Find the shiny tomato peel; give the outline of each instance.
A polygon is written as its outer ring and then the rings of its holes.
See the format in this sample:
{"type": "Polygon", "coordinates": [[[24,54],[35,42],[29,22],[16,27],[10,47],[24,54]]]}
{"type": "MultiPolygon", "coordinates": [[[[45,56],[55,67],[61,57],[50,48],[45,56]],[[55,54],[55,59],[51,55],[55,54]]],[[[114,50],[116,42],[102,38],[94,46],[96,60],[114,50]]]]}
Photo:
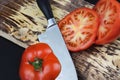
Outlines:
{"type": "Polygon", "coordinates": [[[52,50],[47,44],[43,43],[39,43],[32,45],[25,49],[25,50],[22,56],[20,67],[19,71],[20,79],[23,80],[55,80],[55,79],[59,74],[61,70],[61,65],[59,61],[55,55],[54,54],[52,50]]]}

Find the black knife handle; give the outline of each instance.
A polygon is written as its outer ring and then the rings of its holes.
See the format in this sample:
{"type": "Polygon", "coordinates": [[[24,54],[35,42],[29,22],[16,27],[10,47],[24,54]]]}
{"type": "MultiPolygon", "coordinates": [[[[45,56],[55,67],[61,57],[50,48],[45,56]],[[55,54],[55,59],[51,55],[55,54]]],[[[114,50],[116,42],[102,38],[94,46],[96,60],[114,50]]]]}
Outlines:
{"type": "Polygon", "coordinates": [[[51,18],[53,18],[53,14],[52,11],[49,0],[36,0],[36,1],[38,5],[38,6],[41,10],[45,16],[47,20],[51,18]]]}

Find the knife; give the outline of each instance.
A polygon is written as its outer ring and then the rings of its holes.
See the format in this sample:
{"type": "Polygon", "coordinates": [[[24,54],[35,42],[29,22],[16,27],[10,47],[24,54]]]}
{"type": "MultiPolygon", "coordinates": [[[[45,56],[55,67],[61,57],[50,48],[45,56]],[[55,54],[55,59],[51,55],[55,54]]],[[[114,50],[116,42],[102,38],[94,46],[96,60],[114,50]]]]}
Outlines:
{"type": "Polygon", "coordinates": [[[57,80],[78,80],[78,79],[75,67],[71,57],[65,43],[60,31],[58,26],[54,18],[50,4],[49,0],[36,0],[36,1],[38,5],[38,6],[45,16],[48,22],[48,24],[47,28],[45,32],[39,35],[38,36],[39,41],[42,42],[47,43],[52,49],[56,56],[60,62],[62,67],[61,71],[59,75],[56,79],[57,80]]]}

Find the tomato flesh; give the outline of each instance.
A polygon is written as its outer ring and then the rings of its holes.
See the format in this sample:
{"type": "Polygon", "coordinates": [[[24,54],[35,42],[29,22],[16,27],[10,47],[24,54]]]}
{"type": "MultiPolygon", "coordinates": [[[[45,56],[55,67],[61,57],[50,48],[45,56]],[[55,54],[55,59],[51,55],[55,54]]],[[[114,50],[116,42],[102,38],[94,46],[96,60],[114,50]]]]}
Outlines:
{"type": "Polygon", "coordinates": [[[99,21],[98,22],[98,17],[97,13],[93,10],[88,8],[79,8],[73,11],[69,14],[64,17],[58,24],[60,28],[60,30],[62,34],[64,39],[67,46],[70,51],[76,51],[83,50],[87,48],[93,44],[96,37],[96,35],[98,27],[99,21]]]}
{"type": "Polygon", "coordinates": [[[98,32],[97,37],[96,44],[105,44],[111,42],[116,39],[119,35],[120,31],[120,6],[119,2],[116,1],[118,0],[99,0],[97,4],[95,5],[94,10],[99,14],[100,18],[100,23],[98,32]]]}

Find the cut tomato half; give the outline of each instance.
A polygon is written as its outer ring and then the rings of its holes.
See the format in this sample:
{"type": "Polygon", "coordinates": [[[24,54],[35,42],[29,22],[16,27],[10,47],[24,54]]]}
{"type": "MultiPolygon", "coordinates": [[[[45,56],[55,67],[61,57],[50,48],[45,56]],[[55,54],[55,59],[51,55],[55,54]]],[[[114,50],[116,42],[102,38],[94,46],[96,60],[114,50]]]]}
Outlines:
{"type": "Polygon", "coordinates": [[[79,8],[66,15],[61,21],[60,20],[58,24],[63,37],[68,49],[71,51],[75,51],[74,52],[87,49],[89,47],[93,44],[96,38],[96,34],[98,29],[99,19],[99,18],[97,14],[94,10],[87,8],[79,8]]]}
{"type": "Polygon", "coordinates": [[[117,38],[119,37],[120,31],[120,5],[118,1],[116,0],[99,0],[97,4],[95,5],[94,10],[99,14],[100,18],[100,23],[98,32],[97,37],[96,44],[101,44],[99,45],[104,44],[111,42],[117,38]]]}

